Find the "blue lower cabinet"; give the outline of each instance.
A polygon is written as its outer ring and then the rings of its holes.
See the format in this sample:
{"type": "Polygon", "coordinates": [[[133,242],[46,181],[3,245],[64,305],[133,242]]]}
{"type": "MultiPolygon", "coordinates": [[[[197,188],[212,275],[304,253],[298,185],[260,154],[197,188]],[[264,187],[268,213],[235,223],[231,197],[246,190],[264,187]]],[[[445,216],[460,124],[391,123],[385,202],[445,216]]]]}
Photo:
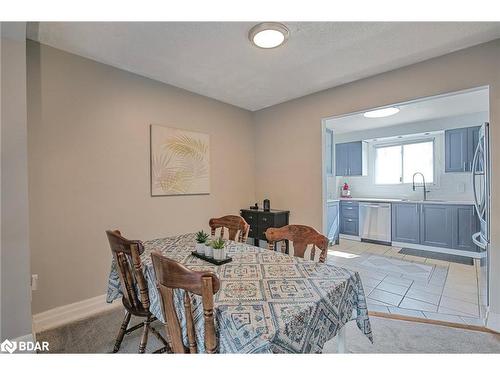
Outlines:
{"type": "Polygon", "coordinates": [[[413,243],[417,244],[420,243],[420,219],[419,204],[415,203],[392,203],[392,241],[396,242],[413,243]]]}
{"type": "Polygon", "coordinates": [[[340,201],[340,233],[347,235],[355,236],[359,236],[359,205],[357,201],[340,201]]]}
{"type": "Polygon", "coordinates": [[[452,230],[453,226],[452,224],[454,207],[452,206],[437,204],[420,204],[421,211],[420,218],[420,234],[421,244],[423,245],[439,247],[452,248],[452,241],[453,235],[452,230]]]}
{"type": "Polygon", "coordinates": [[[335,202],[331,202],[327,203],[327,235],[328,239],[332,242],[338,243],[339,235],[340,224],[339,215],[339,202],[337,201],[335,202]]]}
{"type": "Polygon", "coordinates": [[[392,203],[392,241],[397,242],[420,244],[428,246],[446,248],[467,251],[479,251],[472,241],[472,235],[479,230],[479,221],[472,205],[456,205],[442,204],[392,203]]]}
{"type": "Polygon", "coordinates": [[[452,247],[455,249],[469,251],[479,251],[479,250],[472,240],[472,235],[479,231],[479,221],[473,206],[467,205],[454,206],[452,226],[453,224],[453,238],[452,247]]]}
{"type": "Polygon", "coordinates": [[[359,236],[359,222],[357,218],[356,219],[343,217],[341,220],[340,231],[343,234],[355,236],[359,236]]]}

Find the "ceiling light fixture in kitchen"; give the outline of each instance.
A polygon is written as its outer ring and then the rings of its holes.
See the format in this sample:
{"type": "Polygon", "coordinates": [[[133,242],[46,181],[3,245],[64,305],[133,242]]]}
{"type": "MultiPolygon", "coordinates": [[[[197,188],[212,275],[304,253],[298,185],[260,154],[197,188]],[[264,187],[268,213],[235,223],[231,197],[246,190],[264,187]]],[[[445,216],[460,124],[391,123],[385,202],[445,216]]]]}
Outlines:
{"type": "Polygon", "coordinates": [[[379,118],[391,116],[396,114],[400,111],[399,108],[395,107],[386,107],[388,108],[384,108],[366,112],[364,113],[364,117],[369,118],[379,118]]]}
{"type": "Polygon", "coordinates": [[[273,22],[265,22],[256,25],[250,30],[248,36],[250,41],[256,46],[260,48],[266,49],[270,49],[275,48],[285,43],[288,38],[290,33],[287,27],[281,23],[273,22]]]}

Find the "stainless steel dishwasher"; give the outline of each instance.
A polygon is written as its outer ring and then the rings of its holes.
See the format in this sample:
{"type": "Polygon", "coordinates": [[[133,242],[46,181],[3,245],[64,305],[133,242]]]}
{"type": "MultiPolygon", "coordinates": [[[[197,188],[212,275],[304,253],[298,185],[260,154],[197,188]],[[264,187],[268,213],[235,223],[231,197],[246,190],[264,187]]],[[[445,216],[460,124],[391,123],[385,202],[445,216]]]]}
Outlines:
{"type": "Polygon", "coordinates": [[[360,222],[360,229],[359,231],[361,240],[365,240],[371,242],[376,242],[386,244],[391,244],[391,204],[387,203],[359,202],[360,222]]]}

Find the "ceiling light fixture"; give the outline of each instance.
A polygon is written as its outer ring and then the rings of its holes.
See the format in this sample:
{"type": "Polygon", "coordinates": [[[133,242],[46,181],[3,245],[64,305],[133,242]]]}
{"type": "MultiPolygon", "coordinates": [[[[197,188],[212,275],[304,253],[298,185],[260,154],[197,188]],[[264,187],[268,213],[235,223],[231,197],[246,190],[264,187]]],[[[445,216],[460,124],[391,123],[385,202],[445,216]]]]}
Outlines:
{"type": "Polygon", "coordinates": [[[285,43],[288,38],[290,33],[287,27],[281,23],[273,22],[265,22],[256,25],[250,29],[249,34],[249,40],[256,46],[260,48],[266,49],[270,49],[275,48],[285,43]]]}
{"type": "Polygon", "coordinates": [[[388,108],[384,108],[366,112],[364,113],[364,117],[369,118],[379,118],[391,116],[396,114],[400,111],[399,108],[395,107],[386,107],[388,108]]]}

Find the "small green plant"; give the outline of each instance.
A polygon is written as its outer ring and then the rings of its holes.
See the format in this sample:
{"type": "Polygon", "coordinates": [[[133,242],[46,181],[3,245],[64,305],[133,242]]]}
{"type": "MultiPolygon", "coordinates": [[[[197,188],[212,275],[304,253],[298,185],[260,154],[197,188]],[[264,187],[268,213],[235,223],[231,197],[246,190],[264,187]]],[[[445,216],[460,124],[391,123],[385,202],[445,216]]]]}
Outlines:
{"type": "Polygon", "coordinates": [[[204,243],[208,240],[209,236],[209,235],[202,230],[196,233],[196,239],[197,243],[203,244],[204,243]]]}
{"type": "Polygon", "coordinates": [[[221,238],[216,238],[218,239],[213,240],[211,244],[212,248],[217,249],[223,249],[225,245],[225,240],[221,238]]]}

